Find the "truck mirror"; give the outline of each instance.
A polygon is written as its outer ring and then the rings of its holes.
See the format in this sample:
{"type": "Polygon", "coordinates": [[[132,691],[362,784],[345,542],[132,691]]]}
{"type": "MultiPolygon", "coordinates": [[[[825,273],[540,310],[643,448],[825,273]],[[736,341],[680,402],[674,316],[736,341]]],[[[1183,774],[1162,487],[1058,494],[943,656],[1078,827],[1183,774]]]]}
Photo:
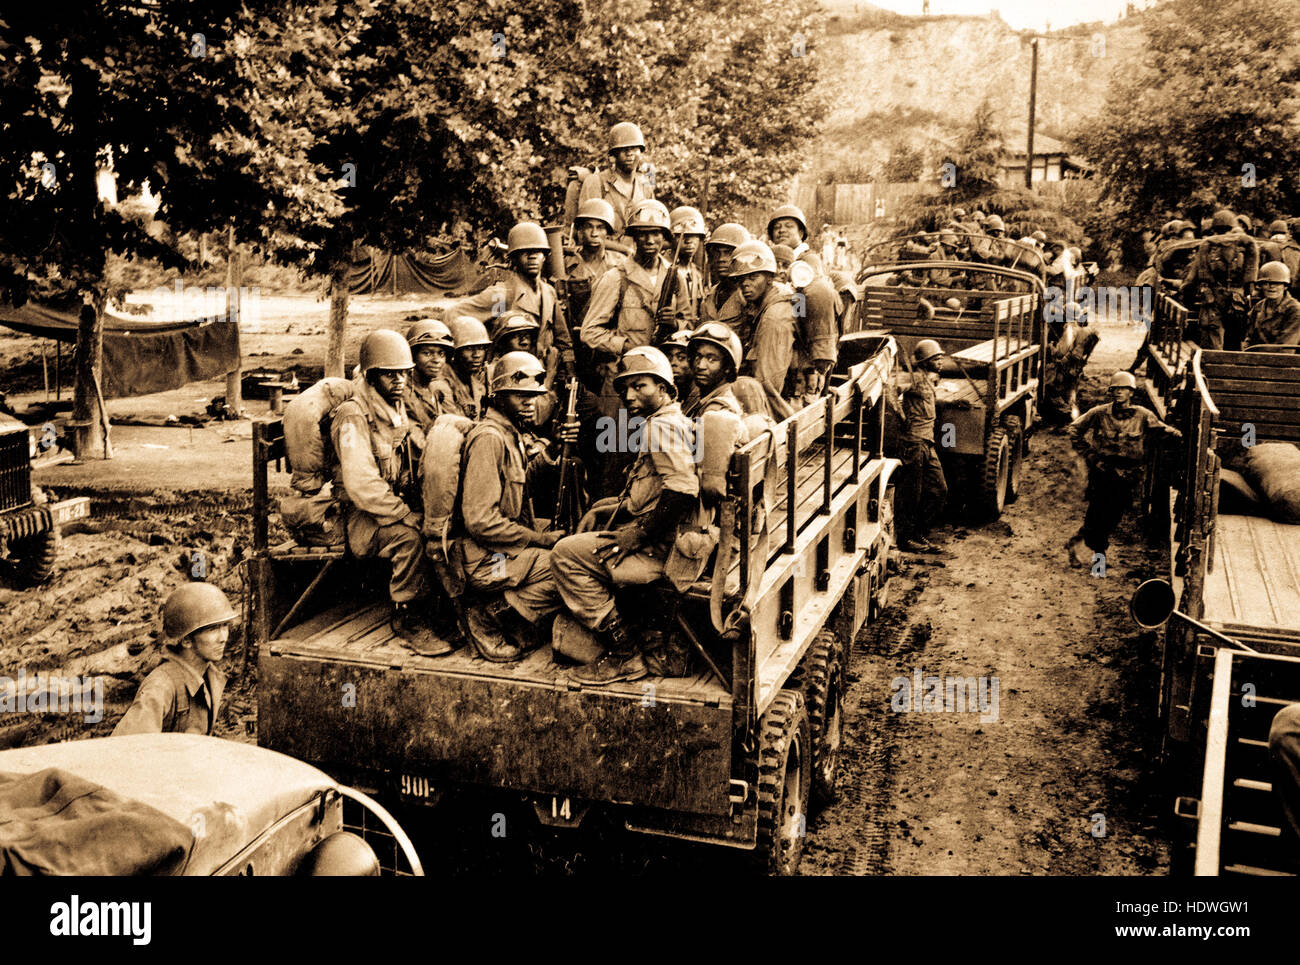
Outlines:
{"type": "Polygon", "coordinates": [[[1130,600],[1130,613],[1136,623],[1146,629],[1156,628],[1165,623],[1174,612],[1176,604],[1174,590],[1170,583],[1161,579],[1151,579],[1142,583],[1134,592],[1130,600]]]}

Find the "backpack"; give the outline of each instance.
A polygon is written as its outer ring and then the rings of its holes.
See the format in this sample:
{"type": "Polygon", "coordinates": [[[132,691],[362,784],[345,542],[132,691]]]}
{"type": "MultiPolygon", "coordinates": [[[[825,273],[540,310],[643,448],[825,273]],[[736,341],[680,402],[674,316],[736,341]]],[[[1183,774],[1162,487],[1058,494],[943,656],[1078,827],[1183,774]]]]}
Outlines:
{"type": "Polygon", "coordinates": [[[306,496],[314,496],[320,492],[328,478],[330,442],[329,437],[329,420],[336,406],[353,398],[355,390],[351,381],[340,378],[323,378],[286,403],[283,419],[285,444],[292,473],[291,485],[298,492],[306,496]]]}
{"type": "Polygon", "coordinates": [[[421,484],[424,508],[423,531],[426,538],[433,539],[444,545],[456,507],[462,473],[463,454],[466,439],[475,422],[461,415],[444,413],[436,419],[426,434],[421,466],[421,484]]]}
{"type": "Polygon", "coordinates": [[[1246,255],[1240,244],[1232,240],[1219,241],[1213,238],[1206,249],[1204,264],[1207,272],[1215,286],[1224,287],[1240,287],[1245,282],[1243,277],[1246,259],[1246,255]]]}

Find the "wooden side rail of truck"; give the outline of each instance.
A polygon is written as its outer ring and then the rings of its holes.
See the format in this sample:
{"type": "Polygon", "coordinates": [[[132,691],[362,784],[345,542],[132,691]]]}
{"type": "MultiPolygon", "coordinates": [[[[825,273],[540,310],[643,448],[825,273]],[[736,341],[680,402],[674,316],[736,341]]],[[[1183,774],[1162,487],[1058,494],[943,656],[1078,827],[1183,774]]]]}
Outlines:
{"type": "MultiPolygon", "coordinates": [[[[885,389],[897,352],[895,341],[886,336],[854,346],[862,361],[833,378],[830,392],[735,453],[719,515],[724,535],[711,573],[681,595],[666,584],[654,591],[678,597],[677,626],[698,655],[699,673],[680,679],[655,678],[603,687],[582,685],[543,647],[516,664],[493,664],[476,658],[469,647],[439,658],[420,657],[401,646],[389,628],[385,563],[349,558],[306,566],[288,548],[259,543],[253,583],[259,638],[259,743],[316,765],[376,794],[432,803],[449,787],[469,785],[522,796],[546,825],[577,825],[593,808],[615,813],[626,829],[753,850],[763,869],[790,874],[799,863],[810,798],[833,794],[843,715],[846,653],[857,631],[883,599],[893,523],[888,480],[898,463],[883,456],[885,389]]],[[[254,453],[256,532],[265,534],[267,460],[284,453],[274,427],[258,429],[254,453]]]]}

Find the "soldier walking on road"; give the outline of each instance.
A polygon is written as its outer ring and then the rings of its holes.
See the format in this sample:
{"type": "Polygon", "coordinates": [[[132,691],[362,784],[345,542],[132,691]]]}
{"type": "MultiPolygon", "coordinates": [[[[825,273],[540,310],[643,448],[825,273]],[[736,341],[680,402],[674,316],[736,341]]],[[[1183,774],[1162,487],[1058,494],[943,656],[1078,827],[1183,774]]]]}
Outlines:
{"type": "Polygon", "coordinates": [[[909,552],[935,552],[938,548],[928,538],[929,529],[942,512],[947,500],[948,488],[942,465],[935,446],[935,387],[943,355],[941,347],[934,339],[922,339],[915,346],[909,383],[902,393],[901,405],[890,395],[891,404],[900,415],[903,423],[900,439],[900,458],[902,462],[896,484],[898,507],[896,522],[900,548],[909,552]]]}
{"type": "Polygon", "coordinates": [[[1088,505],[1082,526],[1066,543],[1069,564],[1075,568],[1083,565],[1076,552],[1081,544],[1104,558],[1112,534],[1130,505],[1142,478],[1148,431],[1157,430],[1178,438],[1181,432],[1163,423],[1150,409],[1131,404],[1137,381],[1129,371],[1118,371],[1111,376],[1108,389],[1110,401],[1091,408],[1068,426],[1067,431],[1074,448],[1085,461],[1088,471],[1086,494],[1088,505]]]}

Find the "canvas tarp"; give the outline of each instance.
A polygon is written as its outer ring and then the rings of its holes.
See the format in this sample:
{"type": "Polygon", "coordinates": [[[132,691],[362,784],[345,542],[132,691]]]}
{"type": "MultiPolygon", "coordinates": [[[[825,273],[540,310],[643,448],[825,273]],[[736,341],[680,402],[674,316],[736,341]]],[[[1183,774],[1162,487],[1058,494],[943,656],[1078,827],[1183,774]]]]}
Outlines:
{"type": "MultiPolygon", "coordinates": [[[[103,393],[106,398],[137,396],[178,388],[191,382],[207,380],[237,369],[240,363],[237,324],[225,316],[179,321],[146,321],[106,316],[104,322],[103,351],[103,393]]],[[[19,309],[0,303],[0,325],[34,336],[75,344],[78,326],[78,315],[30,302],[19,309]]]]}
{"type": "Polygon", "coordinates": [[[350,292],[354,295],[381,294],[443,293],[466,294],[473,289],[479,272],[461,249],[457,248],[442,256],[408,252],[398,253],[367,247],[355,250],[349,281],[350,292]]]}

